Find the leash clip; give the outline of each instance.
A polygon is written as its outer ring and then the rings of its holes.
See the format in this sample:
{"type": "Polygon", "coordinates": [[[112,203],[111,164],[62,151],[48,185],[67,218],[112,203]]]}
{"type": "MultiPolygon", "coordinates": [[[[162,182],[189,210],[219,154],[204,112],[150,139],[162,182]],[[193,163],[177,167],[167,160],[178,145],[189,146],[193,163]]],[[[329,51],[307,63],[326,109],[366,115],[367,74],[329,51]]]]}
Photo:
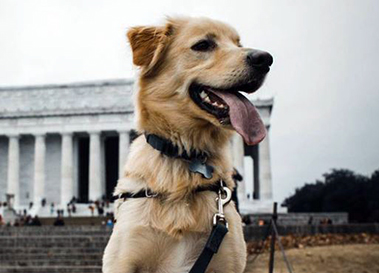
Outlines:
{"type": "Polygon", "coordinates": [[[218,192],[218,196],[216,200],[218,207],[218,211],[213,217],[213,225],[216,226],[218,222],[223,222],[227,229],[228,227],[228,223],[225,217],[223,208],[226,204],[230,202],[232,194],[231,190],[228,187],[224,186],[224,184],[222,180],[220,182],[220,186],[221,186],[218,192]]]}

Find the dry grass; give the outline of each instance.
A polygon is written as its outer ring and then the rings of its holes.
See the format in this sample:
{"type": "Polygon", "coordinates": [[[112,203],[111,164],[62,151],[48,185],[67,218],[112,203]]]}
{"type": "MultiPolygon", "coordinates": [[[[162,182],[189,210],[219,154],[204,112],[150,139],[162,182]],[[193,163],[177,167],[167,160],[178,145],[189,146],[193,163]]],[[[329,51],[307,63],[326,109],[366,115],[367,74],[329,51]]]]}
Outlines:
{"type": "MultiPolygon", "coordinates": [[[[295,273],[379,273],[379,244],[353,244],[351,245],[339,245],[321,246],[305,248],[291,249],[286,251],[287,256],[291,263],[295,273]]],[[[245,273],[268,273],[268,252],[262,254],[254,261],[252,261],[253,255],[249,256],[247,268],[245,273]]],[[[280,252],[276,252],[275,267],[274,273],[284,273],[289,272],[286,267],[280,252]]]]}
{"type": "MultiPolygon", "coordinates": [[[[321,246],[337,245],[368,244],[379,244],[379,234],[358,233],[360,234],[320,234],[304,236],[292,235],[281,236],[280,239],[282,244],[285,249],[299,248],[303,248],[321,246]]],[[[270,236],[263,243],[262,241],[256,242],[251,242],[247,244],[248,255],[254,254],[258,252],[265,252],[269,251],[270,245],[270,236]]],[[[276,243],[276,249],[279,249],[278,245],[276,243]]]]}

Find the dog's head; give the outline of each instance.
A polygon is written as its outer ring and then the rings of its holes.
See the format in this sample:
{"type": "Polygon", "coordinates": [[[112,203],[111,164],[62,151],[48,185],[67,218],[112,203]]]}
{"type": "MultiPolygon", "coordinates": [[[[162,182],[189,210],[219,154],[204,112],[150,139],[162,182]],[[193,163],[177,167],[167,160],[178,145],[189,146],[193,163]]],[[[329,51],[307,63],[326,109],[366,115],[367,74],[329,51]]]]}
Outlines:
{"type": "Polygon", "coordinates": [[[187,126],[187,130],[193,130],[200,127],[204,129],[206,126],[221,131],[235,129],[244,139],[246,143],[251,145],[256,144],[264,138],[266,131],[254,105],[238,91],[251,93],[257,90],[262,84],[274,59],[269,53],[257,50],[242,47],[238,34],[233,28],[221,22],[203,18],[169,18],[165,26],[157,27],[135,27],[129,30],[127,35],[133,51],[133,63],[141,68],[140,87],[137,104],[140,117],[139,123],[142,130],[149,130],[149,126],[162,126],[162,131],[187,126]]]}

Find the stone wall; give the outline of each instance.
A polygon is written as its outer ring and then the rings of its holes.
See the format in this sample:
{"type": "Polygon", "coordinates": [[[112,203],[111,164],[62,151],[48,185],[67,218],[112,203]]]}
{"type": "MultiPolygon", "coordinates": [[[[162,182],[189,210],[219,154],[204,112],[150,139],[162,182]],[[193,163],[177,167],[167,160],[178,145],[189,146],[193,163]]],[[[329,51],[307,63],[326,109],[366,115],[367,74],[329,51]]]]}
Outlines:
{"type": "MultiPolygon", "coordinates": [[[[315,225],[320,224],[320,221],[324,219],[330,219],[333,224],[348,224],[348,213],[339,213],[288,213],[278,214],[278,222],[277,220],[278,225],[305,225],[309,224],[310,218],[312,218],[312,224],[315,225]]],[[[260,220],[263,220],[266,224],[270,221],[272,214],[250,214],[249,217],[252,225],[258,225],[260,220]]]]}
{"type": "MultiPolygon", "coordinates": [[[[288,226],[284,226],[278,225],[278,232],[280,236],[291,235],[300,236],[320,234],[357,234],[362,233],[379,234],[379,224],[346,224],[342,225],[310,225],[288,226]]],[[[269,226],[254,226],[250,225],[244,227],[244,232],[246,241],[256,241],[264,239],[267,235],[269,231],[269,226]]]]}

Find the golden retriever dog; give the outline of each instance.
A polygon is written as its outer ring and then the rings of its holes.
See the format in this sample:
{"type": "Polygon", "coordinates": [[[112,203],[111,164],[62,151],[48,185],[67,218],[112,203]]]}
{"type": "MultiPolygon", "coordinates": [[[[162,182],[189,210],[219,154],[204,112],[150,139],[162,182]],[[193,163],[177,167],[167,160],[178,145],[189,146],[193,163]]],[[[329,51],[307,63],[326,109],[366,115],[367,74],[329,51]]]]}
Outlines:
{"type": "MultiPolygon", "coordinates": [[[[133,62],[140,70],[136,103],[137,128],[141,135],[132,143],[124,170],[115,190],[115,196],[128,192],[133,194],[146,190],[155,194],[144,198],[120,198],[115,203],[115,217],[117,221],[103,256],[103,273],[142,273],[146,272],[169,273],[188,273],[204,247],[213,227],[212,219],[218,211],[216,191],[196,191],[200,187],[206,187],[222,180],[230,190],[235,186],[231,177],[233,169],[229,153],[229,141],[235,131],[240,134],[248,145],[258,144],[265,136],[266,131],[254,105],[238,91],[250,93],[256,91],[262,84],[273,61],[271,55],[265,52],[242,47],[236,30],[224,23],[206,18],[167,18],[164,26],[132,27],[127,34],[133,53],[133,62]],[[206,154],[205,162],[214,169],[211,179],[189,169],[189,161],[179,157],[166,156],[147,142],[147,134],[153,134],[169,141],[178,148],[179,153],[200,152],[206,154]]],[[[241,219],[235,208],[234,202],[230,202],[223,207],[229,230],[218,251],[211,260],[206,272],[223,273],[241,273],[245,270],[246,252],[241,219]]]]}

